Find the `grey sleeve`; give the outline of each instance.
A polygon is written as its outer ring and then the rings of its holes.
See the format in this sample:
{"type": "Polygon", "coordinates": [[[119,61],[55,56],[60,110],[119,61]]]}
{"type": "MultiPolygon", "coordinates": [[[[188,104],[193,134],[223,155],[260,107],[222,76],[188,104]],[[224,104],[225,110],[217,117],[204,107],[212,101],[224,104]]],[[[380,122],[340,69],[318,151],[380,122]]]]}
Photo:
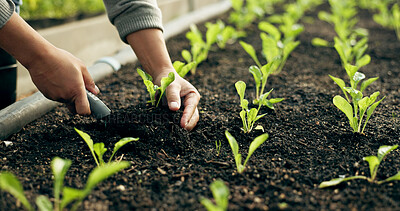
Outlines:
{"type": "Polygon", "coordinates": [[[160,9],[158,8],[156,0],[103,0],[107,10],[108,17],[111,22],[117,29],[122,40],[127,44],[126,36],[134,32],[144,29],[153,28],[157,28],[163,31],[162,22],[162,18],[160,9]]]}
{"type": "Polygon", "coordinates": [[[0,28],[2,28],[7,22],[11,17],[14,11],[15,7],[11,0],[0,0],[0,28]]]}

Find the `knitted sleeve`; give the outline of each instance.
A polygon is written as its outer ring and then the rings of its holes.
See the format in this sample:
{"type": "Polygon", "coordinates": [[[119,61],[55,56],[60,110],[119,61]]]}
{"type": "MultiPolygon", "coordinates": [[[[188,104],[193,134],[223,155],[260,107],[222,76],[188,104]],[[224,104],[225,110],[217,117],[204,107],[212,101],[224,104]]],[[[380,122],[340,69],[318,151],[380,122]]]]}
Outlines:
{"type": "Polygon", "coordinates": [[[127,44],[126,36],[136,31],[149,28],[157,28],[163,31],[161,12],[157,5],[156,0],[103,0],[106,7],[108,16],[110,21],[117,29],[122,40],[127,44]]]}
{"type": "Polygon", "coordinates": [[[11,0],[0,0],[0,28],[2,28],[7,22],[11,17],[14,11],[15,7],[11,0]]]}

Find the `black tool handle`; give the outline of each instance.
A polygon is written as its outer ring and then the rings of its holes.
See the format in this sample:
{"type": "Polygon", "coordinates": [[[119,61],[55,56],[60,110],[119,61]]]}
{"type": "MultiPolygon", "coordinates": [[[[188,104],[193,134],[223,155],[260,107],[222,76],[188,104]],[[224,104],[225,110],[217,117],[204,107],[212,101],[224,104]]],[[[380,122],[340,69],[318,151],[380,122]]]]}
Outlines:
{"type": "Polygon", "coordinates": [[[90,91],[86,90],[88,99],[89,100],[91,113],[95,118],[99,119],[109,115],[111,112],[111,110],[96,96],[92,93],[90,91]]]}

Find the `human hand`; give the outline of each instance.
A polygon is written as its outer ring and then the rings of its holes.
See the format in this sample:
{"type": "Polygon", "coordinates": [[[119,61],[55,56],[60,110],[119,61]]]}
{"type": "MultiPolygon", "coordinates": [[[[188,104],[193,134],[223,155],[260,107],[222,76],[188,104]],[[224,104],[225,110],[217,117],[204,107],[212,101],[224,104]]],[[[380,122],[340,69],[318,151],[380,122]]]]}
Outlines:
{"type": "Polygon", "coordinates": [[[98,94],[99,90],[95,84],[86,67],[80,60],[64,50],[53,47],[49,52],[46,52],[46,56],[37,59],[26,66],[30,73],[32,80],[37,87],[47,98],[64,103],[66,103],[67,107],[73,112],[83,115],[89,115],[91,112],[85,88],[94,94],[98,94]]]}
{"type": "Polygon", "coordinates": [[[166,92],[166,97],[168,102],[168,106],[171,111],[176,111],[180,109],[181,105],[181,98],[184,98],[183,103],[184,109],[182,117],[181,116],[180,126],[189,131],[191,131],[196,125],[199,119],[199,114],[197,106],[201,97],[199,93],[195,87],[187,81],[178,75],[174,69],[169,69],[164,71],[160,71],[159,75],[155,79],[155,83],[159,85],[162,78],[167,76],[169,72],[175,72],[175,80],[167,87],[166,92]]]}

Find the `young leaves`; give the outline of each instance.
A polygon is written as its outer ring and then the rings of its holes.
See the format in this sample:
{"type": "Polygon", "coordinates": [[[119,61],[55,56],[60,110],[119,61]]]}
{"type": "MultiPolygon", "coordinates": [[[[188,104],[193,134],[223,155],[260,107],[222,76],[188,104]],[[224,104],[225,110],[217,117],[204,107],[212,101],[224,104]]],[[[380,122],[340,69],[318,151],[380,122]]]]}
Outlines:
{"type": "Polygon", "coordinates": [[[238,173],[242,173],[245,169],[247,163],[251,156],[257,148],[267,140],[269,136],[267,133],[261,135],[255,138],[250,145],[248,154],[246,158],[244,163],[242,165],[242,156],[239,152],[239,146],[235,138],[227,131],[225,131],[225,135],[229,143],[233,153],[238,173]]]}
{"type": "Polygon", "coordinates": [[[202,198],[200,202],[208,211],[223,211],[227,210],[228,206],[229,195],[230,195],[228,187],[226,186],[222,180],[218,179],[211,183],[210,188],[211,191],[213,195],[214,201],[215,199],[215,205],[211,200],[204,198],[202,198]]]}
{"type": "Polygon", "coordinates": [[[377,156],[368,156],[363,158],[363,160],[368,162],[369,166],[370,172],[371,177],[369,178],[365,176],[356,176],[341,178],[336,178],[329,181],[325,181],[320,184],[318,188],[323,188],[335,186],[343,182],[356,179],[363,179],[367,180],[372,183],[382,184],[388,182],[398,180],[400,180],[400,171],[395,175],[386,179],[381,181],[376,181],[376,177],[380,163],[383,161],[384,157],[392,151],[396,149],[397,149],[398,145],[389,146],[383,145],[385,146],[381,146],[378,150],[377,156]]]}
{"type": "Polygon", "coordinates": [[[183,79],[189,71],[195,66],[195,62],[191,62],[187,64],[184,63],[179,61],[175,61],[173,64],[174,69],[175,69],[179,76],[181,76],[183,79]]]}
{"type": "Polygon", "coordinates": [[[29,203],[23,191],[23,187],[19,181],[15,176],[15,175],[9,172],[1,172],[0,175],[0,189],[8,192],[20,201],[27,210],[32,211],[33,209],[32,205],[29,203]]]}
{"type": "MultiPolygon", "coordinates": [[[[83,190],[76,189],[68,187],[63,187],[65,175],[71,164],[71,161],[55,157],[51,162],[51,166],[54,177],[54,198],[55,196],[54,210],[61,211],[69,204],[75,201],[74,205],[72,206],[71,210],[77,210],[82,201],[90,194],[94,187],[104,180],[116,173],[130,166],[130,163],[125,161],[119,162],[108,163],[103,166],[96,167],[90,174],[85,187],[83,190]],[[60,201],[61,189],[62,191],[62,200],[60,201]]],[[[8,172],[0,172],[0,189],[7,191],[19,200],[27,210],[33,210],[33,208],[26,198],[21,184],[13,174],[8,172]]],[[[53,205],[47,196],[40,196],[36,198],[36,203],[40,211],[53,211],[53,205]]]]}
{"type": "MultiPolygon", "coordinates": [[[[245,92],[246,88],[246,84],[242,81],[239,81],[235,83],[235,85],[236,89],[240,98],[240,104],[242,108],[242,111],[240,112],[240,116],[242,120],[243,127],[242,129],[245,133],[249,133],[252,129],[254,125],[255,121],[256,121],[265,115],[265,114],[261,115],[257,115],[261,107],[262,103],[259,104],[258,108],[253,108],[249,109],[248,106],[248,102],[244,97],[245,92]]],[[[265,101],[265,100],[267,96],[262,94],[261,98],[262,102],[265,101]]]]}
{"type": "MultiPolygon", "coordinates": [[[[86,133],[75,128],[74,128],[77,133],[82,137],[89,147],[90,150],[96,162],[97,166],[102,166],[106,164],[103,159],[104,154],[107,150],[107,148],[105,148],[104,143],[97,143],[93,145],[93,141],[90,136],[86,133]]],[[[139,140],[139,138],[126,137],[121,139],[115,144],[112,155],[111,156],[108,161],[108,163],[110,163],[113,157],[118,150],[123,146],[130,142],[139,140]]]]}
{"type": "Polygon", "coordinates": [[[150,101],[149,101],[152,105],[157,107],[159,104],[167,87],[171,83],[175,80],[175,74],[172,72],[169,73],[167,77],[163,77],[161,80],[161,85],[159,88],[158,86],[153,84],[153,80],[151,76],[140,69],[137,69],[138,74],[140,75],[143,80],[144,83],[150,96],[150,101]],[[157,91],[160,93],[157,103],[155,98],[157,91]]]}

